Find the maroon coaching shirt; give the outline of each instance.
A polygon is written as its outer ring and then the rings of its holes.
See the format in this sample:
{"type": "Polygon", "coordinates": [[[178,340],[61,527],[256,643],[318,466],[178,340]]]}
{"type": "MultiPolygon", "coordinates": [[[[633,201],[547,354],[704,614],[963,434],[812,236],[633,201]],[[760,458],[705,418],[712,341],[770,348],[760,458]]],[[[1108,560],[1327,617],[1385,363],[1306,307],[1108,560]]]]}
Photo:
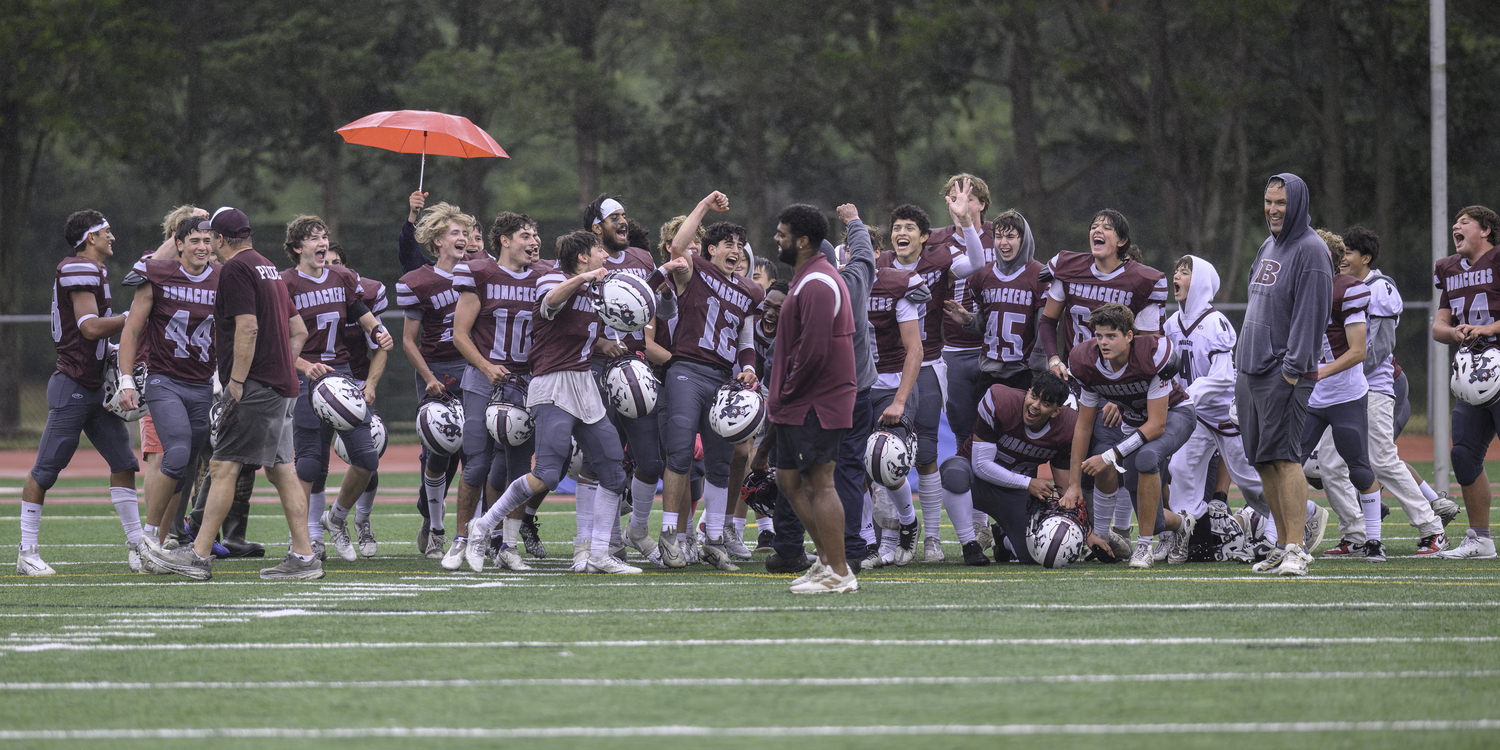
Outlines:
{"type": "Polygon", "coordinates": [[[299,385],[291,354],[289,336],[289,318],[296,314],[284,281],[276,267],[253,249],[245,249],[222,266],[215,308],[219,376],[225,387],[229,384],[234,363],[235,315],[254,315],[258,320],[258,333],[254,357],[248,375],[285,397],[297,397],[299,385]]]}
{"type": "Polygon", "coordinates": [[[802,425],[810,408],[814,410],[823,429],[851,428],[856,382],[852,337],[854,328],[849,292],[840,275],[821,253],[815,253],[794,276],[780,316],[773,360],[770,405],[770,421],[777,424],[802,425]]]}

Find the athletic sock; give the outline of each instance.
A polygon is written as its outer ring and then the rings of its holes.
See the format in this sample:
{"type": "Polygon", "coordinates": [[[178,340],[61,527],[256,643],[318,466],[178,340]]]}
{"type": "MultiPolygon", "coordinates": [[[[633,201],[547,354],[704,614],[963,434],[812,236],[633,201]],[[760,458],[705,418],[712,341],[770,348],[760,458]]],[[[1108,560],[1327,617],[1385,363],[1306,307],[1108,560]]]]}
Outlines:
{"type": "MultiPolygon", "coordinates": [[[[971,492],[953,493],[944,489],[942,493],[943,503],[950,519],[972,519],[975,515],[973,507],[971,492]]],[[[965,544],[976,541],[976,534],[974,524],[955,523],[955,532],[960,543],[965,544]]]]}
{"type": "Polygon", "coordinates": [[[370,490],[361,494],[355,505],[355,514],[356,520],[362,523],[368,521],[371,516],[376,490],[370,490]]]}
{"type": "Polygon", "coordinates": [[[305,555],[298,554],[293,552],[292,555],[300,561],[305,563],[310,562],[314,559],[314,555],[305,555]]]}
{"type": "Polygon", "coordinates": [[[1488,525],[1483,527],[1471,527],[1479,538],[1491,538],[1491,529],[1488,525]]]}
{"type": "Polygon", "coordinates": [[[678,521],[678,513],[674,512],[668,512],[664,511],[662,515],[661,527],[661,531],[666,532],[669,528],[675,531],[678,521]]]}
{"type": "Polygon", "coordinates": [[[1430,503],[1438,499],[1439,497],[1438,493],[1433,489],[1429,483],[1424,480],[1419,480],[1419,489],[1424,498],[1430,503]]]}
{"type": "Polygon", "coordinates": [[[334,519],[341,520],[346,520],[350,512],[354,508],[344,508],[338,503],[336,501],[330,509],[330,514],[334,519]]]}
{"type": "Polygon", "coordinates": [[[866,493],[863,497],[860,527],[860,536],[867,546],[877,544],[878,540],[873,519],[873,500],[870,494],[866,493]]]}
{"type": "Polygon", "coordinates": [[[1307,502],[1306,514],[1309,519],[1316,515],[1318,507],[1315,501],[1309,499],[1307,502]]]}
{"type": "Polygon", "coordinates": [[[769,516],[758,516],[756,520],[756,525],[758,533],[762,533],[769,532],[774,533],[774,527],[772,518],[769,516]]]}
{"type": "MultiPolygon", "coordinates": [[[[987,514],[981,511],[976,510],[971,513],[972,521],[971,526],[977,527],[981,526],[985,526],[989,524],[989,518],[987,514]]],[[[949,510],[950,520],[953,518],[951,510],[950,512],[949,510]]],[[[972,502],[970,504],[972,507],[972,502]]]]}
{"type": "Polygon", "coordinates": [[[1373,492],[1360,494],[1359,500],[1364,519],[1367,540],[1376,541],[1381,540],[1381,523],[1380,502],[1381,492],[1377,490],[1373,492]]]}
{"type": "Polygon", "coordinates": [[[326,508],[326,492],[315,492],[309,494],[308,513],[308,519],[307,523],[310,539],[324,540],[324,533],[320,518],[326,508]]]}
{"type": "Polygon", "coordinates": [[[940,538],[941,519],[943,506],[942,501],[941,479],[939,474],[935,471],[929,474],[918,474],[918,492],[923,514],[924,536],[932,538],[940,538]]]}
{"type": "Polygon", "coordinates": [[[137,493],[134,488],[124,487],[111,487],[110,491],[112,502],[126,534],[128,543],[135,544],[140,538],[142,530],[137,499],[137,493]]]}
{"type": "Polygon", "coordinates": [[[656,492],[656,482],[648,483],[632,477],[631,482],[632,504],[631,525],[641,529],[647,528],[651,512],[653,508],[656,492]]]}
{"type": "Polygon", "coordinates": [[[873,490],[886,492],[887,496],[895,507],[899,521],[903,525],[909,525],[917,520],[915,507],[912,501],[912,496],[908,482],[903,482],[897,489],[882,488],[873,490]]]}
{"type": "Polygon", "coordinates": [[[704,519],[706,526],[706,533],[709,541],[722,541],[724,527],[726,520],[728,505],[728,488],[717,486],[710,482],[705,482],[704,491],[705,508],[704,519]]]}
{"type": "Polygon", "coordinates": [[[601,557],[607,555],[612,546],[612,536],[619,531],[617,518],[620,495],[602,486],[598,486],[593,497],[593,527],[591,535],[591,557],[601,557]]]}
{"type": "Polygon", "coordinates": [[[1093,496],[1093,514],[1094,533],[1104,539],[1108,539],[1114,511],[1114,493],[1106,493],[1096,487],[1092,492],[1093,496]]]}
{"type": "Polygon", "coordinates": [[[157,539],[159,535],[159,531],[158,527],[143,523],[142,530],[143,535],[148,536],[153,539],[157,539]]]}
{"type": "Polygon", "coordinates": [[[744,531],[747,525],[747,519],[743,517],[733,517],[732,523],[739,539],[743,540],[744,535],[744,531]]]}
{"type": "Polygon", "coordinates": [[[430,530],[434,532],[440,532],[444,531],[443,519],[445,514],[445,502],[447,490],[446,476],[431,477],[424,472],[422,476],[428,500],[430,530]]]}
{"type": "Polygon", "coordinates": [[[1134,509],[1130,501],[1129,490],[1122,485],[1114,492],[1114,509],[1112,525],[1116,528],[1129,529],[1131,522],[1132,513],[1134,509]]]}
{"type": "Polygon", "coordinates": [[[492,529],[499,528],[506,517],[515,509],[529,500],[532,494],[527,475],[523,475],[510,483],[500,497],[482,517],[482,523],[492,529]]]}
{"type": "Polygon", "coordinates": [[[619,506],[619,502],[623,502],[623,496],[617,502],[616,511],[616,515],[611,519],[610,550],[623,550],[625,546],[622,525],[629,522],[628,520],[618,515],[619,506]]]}
{"type": "Polygon", "coordinates": [[[503,543],[508,546],[513,547],[517,545],[521,523],[521,519],[505,518],[502,523],[502,527],[503,543]]]}
{"type": "Polygon", "coordinates": [[[1278,532],[1273,518],[1264,518],[1264,530],[1265,539],[1268,543],[1274,546],[1280,547],[1278,539],[1278,532]]]}
{"type": "Polygon", "coordinates": [[[23,502],[21,506],[21,540],[19,545],[23,548],[37,546],[42,505],[27,502],[23,502]]]}
{"type": "Polygon", "coordinates": [[[535,516],[537,512],[537,509],[532,507],[529,504],[525,507],[524,514],[528,516],[535,516]]]}
{"type": "Polygon", "coordinates": [[[594,523],[594,502],[598,485],[578,483],[576,491],[576,509],[575,513],[577,529],[575,541],[581,543],[588,542],[592,534],[594,523]]]}

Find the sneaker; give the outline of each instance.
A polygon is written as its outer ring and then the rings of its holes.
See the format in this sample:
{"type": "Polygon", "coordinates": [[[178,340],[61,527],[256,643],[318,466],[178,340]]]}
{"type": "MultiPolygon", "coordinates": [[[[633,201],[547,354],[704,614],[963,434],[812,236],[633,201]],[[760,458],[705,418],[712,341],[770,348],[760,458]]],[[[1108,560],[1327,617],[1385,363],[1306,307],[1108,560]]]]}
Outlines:
{"type": "Polygon", "coordinates": [[[1156,536],[1152,549],[1152,558],[1153,562],[1166,562],[1172,550],[1175,546],[1175,541],[1177,532],[1165,531],[1156,536]]]}
{"type": "Polygon", "coordinates": [[[794,586],[805,583],[825,574],[828,569],[822,564],[820,559],[812,556],[808,556],[812,558],[811,563],[802,575],[792,581],[791,585],[794,586]]]}
{"type": "Polygon", "coordinates": [[[703,561],[721,571],[734,572],[741,568],[732,563],[724,542],[722,539],[718,541],[705,541],[701,548],[703,561]]]}
{"type": "Polygon", "coordinates": [[[885,563],[881,556],[878,552],[872,552],[858,562],[858,566],[861,571],[867,570],[871,570],[882,567],[885,563]]]}
{"type": "Polygon", "coordinates": [[[1364,545],[1345,538],[1339,542],[1339,544],[1321,553],[1321,557],[1358,557],[1363,556],[1364,550],[1364,545]]]}
{"type": "Polygon", "coordinates": [[[534,558],[539,559],[545,559],[547,555],[539,533],[539,525],[535,515],[523,514],[520,535],[526,552],[534,558]]]}
{"type": "Polygon", "coordinates": [[[1479,537],[1471,527],[1466,531],[1464,539],[1457,547],[1436,554],[1435,556],[1442,559],[1488,559],[1496,557],[1496,551],[1493,539],[1488,537],[1479,537]]]}
{"type": "Polygon", "coordinates": [[[425,551],[425,556],[427,559],[440,560],[444,556],[446,539],[445,534],[445,530],[430,530],[428,536],[428,546],[425,551]]]}
{"type": "Polygon", "coordinates": [[[159,553],[163,551],[162,547],[150,534],[142,534],[137,543],[137,552],[140,562],[141,572],[148,574],[167,574],[171,572],[160,568],[151,561],[150,551],[154,550],[159,553]]]}
{"type": "Polygon", "coordinates": [[[320,520],[326,536],[330,538],[339,557],[348,563],[357,560],[357,554],[350,539],[347,521],[347,517],[343,519],[336,518],[330,510],[325,510],[320,520]]]}
{"type": "Polygon", "coordinates": [[[1287,545],[1279,565],[1271,572],[1280,576],[1305,576],[1308,572],[1308,567],[1313,558],[1299,545],[1294,543],[1287,545]]]}
{"type": "Polygon", "coordinates": [[[354,522],[358,550],[360,555],[367,558],[375,557],[378,552],[378,544],[373,532],[371,521],[367,518],[361,521],[357,516],[354,522]]]}
{"type": "Polygon", "coordinates": [[[34,545],[29,547],[23,547],[19,549],[16,567],[16,574],[26,576],[53,576],[57,572],[40,558],[38,547],[34,545]]]}
{"type": "Polygon", "coordinates": [[[686,564],[691,565],[698,564],[701,560],[700,550],[697,535],[690,532],[687,536],[684,544],[680,544],[686,564]]]}
{"type": "Polygon", "coordinates": [[[660,538],[658,547],[662,562],[669,568],[682,568],[689,564],[678,542],[675,527],[670,526],[663,529],[660,534],[660,538]]]}
{"type": "Polygon", "coordinates": [[[632,524],[626,524],[624,532],[624,542],[630,547],[634,548],[643,556],[649,558],[654,553],[660,556],[658,542],[650,537],[647,528],[639,528],[632,524]]]}
{"type": "Polygon", "coordinates": [[[732,559],[743,561],[750,560],[753,556],[752,552],[744,543],[742,534],[731,524],[725,526],[723,535],[724,547],[732,559]]]}
{"type": "MultiPolygon", "coordinates": [[[[440,563],[442,568],[449,571],[457,571],[463,566],[466,555],[466,551],[469,546],[467,537],[455,536],[454,540],[448,547],[446,552],[443,556],[440,563]]],[[[480,552],[481,559],[484,553],[480,552]]]]}
{"type": "Polygon", "coordinates": [[[1415,553],[1416,556],[1429,556],[1437,554],[1443,551],[1447,548],[1447,539],[1445,534],[1441,533],[1421,538],[1415,553]]]}
{"type": "MultiPolygon", "coordinates": [[[[467,525],[467,540],[478,540],[467,544],[461,551],[462,555],[462,561],[467,564],[472,571],[477,573],[483,572],[486,553],[492,543],[490,537],[492,530],[485,527],[482,515],[476,514],[467,525]]],[[[447,569],[448,561],[445,557],[442,565],[447,569]]],[[[459,565],[455,564],[450,570],[457,570],[459,565]]]]}
{"type": "Polygon", "coordinates": [[[901,567],[907,565],[915,555],[916,536],[920,528],[918,522],[914,520],[911,524],[902,524],[896,536],[895,546],[882,549],[882,559],[888,563],[901,567]],[[889,549],[889,556],[885,553],[889,549]]]}
{"type": "MultiPolygon", "coordinates": [[[[132,573],[139,573],[143,572],[143,565],[140,552],[138,547],[144,542],[138,541],[134,543],[127,544],[127,563],[129,568],[132,573]]],[[[143,535],[140,539],[145,539],[143,535]]]]}
{"type": "Polygon", "coordinates": [[[1180,516],[1182,523],[1181,529],[1173,533],[1172,542],[1167,561],[1170,565],[1183,564],[1187,562],[1190,549],[1190,541],[1198,520],[1190,514],[1184,512],[1180,516]]]}
{"type": "Polygon", "coordinates": [[[1314,514],[1306,519],[1304,533],[1305,550],[1316,550],[1325,537],[1329,515],[1328,509],[1322,506],[1317,506],[1314,514]]]}
{"type": "Polygon", "coordinates": [[[981,550],[987,550],[994,546],[996,541],[995,537],[989,524],[985,523],[974,523],[976,541],[980,546],[981,550]]]}
{"type": "Polygon", "coordinates": [[[1144,539],[1137,539],[1134,550],[1130,559],[1129,567],[1135,569],[1150,569],[1153,565],[1153,558],[1151,546],[1151,542],[1144,539]]]}
{"type": "Polygon", "coordinates": [[[1267,553],[1265,560],[1255,563],[1252,567],[1252,571],[1261,573],[1272,572],[1281,565],[1286,554],[1286,550],[1281,548],[1274,548],[1267,553]]]}
{"type": "Polygon", "coordinates": [[[808,570],[815,562],[817,558],[805,554],[797,559],[783,559],[774,552],[765,559],[765,565],[768,573],[784,575],[798,573],[808,570]]]}
{"type": "Polygon", "coordinates": [[[1128,538],[1111,529],[1108,534],[1104,539],[1109,545],[1110,551],[1114,558],[1118,560],[1127,560],[1131,558],[1133,554],[1133,549],[1128,538]]]}
{"type": "Polygon", "coordinates": [[[159,567],[178,574],[197,580],[211,580],[211,561],[198,558],[191,545],[185,545],[172,550],[153,555],[153,563],[159,567]]]}
{"type": "Polygon", "coordinates": [[[1444,527],[1456,518],[1461,511],[1461,506],[1449,498],[1446,492],[1442,492],[1437,499],[1433,500],[1430,505],[1433,511],[1440,519],[1444,527]]]}
{"type": "Polygon", "coordinates": [[[313,554],[321,563],[327,560],[325,542],[321,539],[311,539],[310,544],[313,554]]]}
{"type": "Polygon", "coordinates": [[[533,568],[525,563],[516,550],[502,543],[498,548],[496,552],[496,560],[498,565],[503,568],[515,571],[529,571],[533,568]]]}
{"type": "Polygon", "coordinates": [[[933,537],[926,537],[923,544],[924,548],[924,562],[929,563],[941,563],[945,561],[945,555],[941,541],[933,537]]]}
{"type": "Polygon", "coordinates": [[[962,548],[963,560],[965,565],[979,567],[988,566],[990,562],[981,543],[977,540],[963,544],[962,548]]]}
{"type": "Polygon", "coordinates": [[[325,574],[320,561],[315,557],[311,560],[304,562],[289,552],[283,561],[274,567],[260,570],[260,578],[267,580],[311,580],[322,579],[325,574]]]}
{"type": "Polygon", "coordinates": [[[1381,540],[1375,540],[1368,540],[1364,546],[1364,558],[1370,562],[1386,562],[1385,548],[1381,540]]]}
{"type": "Polygon", "coordinates": [[[796,594],[845,593],[857,592],[859,588],[856,576],[852,571],[846,576],[839,576],[830,569],[825,568],[821,575],[811,580],[790,586],[790,592],[796,594]]]}
{"type": "Polygon", "coordinates": [[[757,537],[757,546],[754,551],[756,553],[769,553],[773,552],[774,532],[767,530],[765,531],[760,531],[757,537]]]}
{"type": "Polygon", "coordinates": [[[416,545],[415,549],[419,555],[424,555],[428,548],[430,531],[430,522],[428,518],[422,518],[417,535],[416,545]]]}
{"type": "Polygon", "coordinates": [[[642,574],[642,569],[623,563],[613,556],[605,555],[587,557],[586,572],[590,573],[611,574],[642,574]]]}

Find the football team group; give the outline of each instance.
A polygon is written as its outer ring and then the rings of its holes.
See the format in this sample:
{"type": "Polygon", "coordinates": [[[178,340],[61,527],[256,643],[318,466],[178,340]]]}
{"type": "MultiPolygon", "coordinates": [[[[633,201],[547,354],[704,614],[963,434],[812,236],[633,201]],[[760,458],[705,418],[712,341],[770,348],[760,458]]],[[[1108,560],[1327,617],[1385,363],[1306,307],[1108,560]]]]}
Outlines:
{"type": "MultiPolygon", "coordinates": [[[[1007,562],[1063,567],[1083,559],[1132,567],[1233,559],[1270,575],[1304,576],[1325,534],[1330,512],[1309,499],[1309,482],[1325,490],[1342,538],[1320,554],[1385,561],[1383,489],[1416,527],[1416,556],[1494,558],[1484,457],[1500,419],[1500,374],[1487,367],[1500,303],[1499,215],[1478,205],[1458,212],[1452,230],[1455,253],[1435,265],[1442,302],[1431,336],[1461,347],[1455,366],[1452,457],[1470,528],[1451,550],[1444,528],[1461,510],[1401,459],[1395,445],[1410,413],[1406,378],[1392,356],[1403,301],[1392,279],[1379,271],[1380,237],[1358,225],[1340,234],[1311,227],[1307,185],[1292,173],[1271,177],[1263,194],[1268,235],[1249,270],[1248,307],[1239,332],[1212,303],[1222,290],[1214,262],[1187,254],[1166,274],[1144,264],[1124,215],[1108,208],[1093,216],[1086,246],[1039,262],[1028,221],[1014,210],[993,215],[985,181],[962,173],[944,185],[949,225],[938,229],[917,205],[896,207],[884,232],[866,226],[852,204],[837,207],[841,237],[816,207],[792,204],[777,216],[775,257],[793,276],[778,280],[778,263],[752,255],[744,226],[705,220],[731,206],[719,191],[661,227],[656,243],[615,197],[601,196],[583,212],[583,229],[556,238],[556,260],[541,260],[538,224],[523,213],[501,212],[487,229],[457,207],[414,193],[399,236],[401,345],[415,372],[421,457],[417,554],[446,568],[530,570],[524,557],[545,557],[535,510],[567,475],[577,482],[573,571],[620,574],[703,563],[728,572],[760,550],[768,570],[793,576],[792,593],[856,592],[861,569],[945,561],[939,528],[946,509],[967,565],[1007,562]],[[940,415],[946,414],[957,452],[939,457],[940,415]],[[748,513],[756,513],[755,543],[744,544],[748,513]],[[659,485],[659,526],[650,528],[659,485]],[[1232,482],[1244,507],[1229,505],[1232,482]]],[[[123,283],[135,291],[128,310],[115,314],[106,267],[114,239],[104,215],[88,209],[68,216],[50,316],[58,363],[47,387],[49,418],[23,492],[17,573],[52,575],[38,548],[43,501],[85,433],[110,466],[110,494],[125,532],[131,570],[209,580],[214,557],[260,557],[265,548],[245,539],[250,496],[261,469],[279,496],[290,531],[287,554],[263,579],[321,579],[326,543],[345,562],[378,553],[371,517],[387,430],[373,407],[394,339],[380,321],[389,304],[386,285],[357,273],[358,257],[332,239],[322,219],[300,215],[284,228],[285,271],[256,249],[245,213],[181,206],[164,219],[164,244],[135,263],[123,283]],[[146,515],[140,516],[130,421],[140,424],[146,515]],[[332,450],[349,465],[330,503],[325,486],[332,450]]]]}

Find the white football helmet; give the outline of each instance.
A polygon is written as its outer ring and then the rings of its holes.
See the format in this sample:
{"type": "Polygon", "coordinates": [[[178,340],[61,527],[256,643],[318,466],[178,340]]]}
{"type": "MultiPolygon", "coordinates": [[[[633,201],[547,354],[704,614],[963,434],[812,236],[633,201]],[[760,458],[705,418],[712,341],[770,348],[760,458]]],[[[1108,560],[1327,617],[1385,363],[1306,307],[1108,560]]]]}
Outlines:
{"type": "Polygon", "coordinates": [[[584,465],[584,458],[581,448],[575,439],[570,438],[571,446],[571,455],[567,471],[567,476],[571,478],[576,482],[581,479],[581,475],[584,465]]]}
{"type": "Polygon", "coordinates": [[[613,359],[607,364],[604,373],[605,388],[610,403],[620,415],[633,419],[646,415],[653,411],[657,403],[660,384],[649,365],[638,356],[624,355],[613,359]]]}
{"type": "Polygon", "coordinates": [[[232,409],[233,402],[228,397],[215,397],[210,410],[210,447],[217,448],[222,430],[232,409]]]}
{"type": "MultiPolygon", "coordinates": [[[[388,443],[388,433],[383,421],[377,413],[371,413],[370,418],[370,428],[372,440],[377,456],[383,456],[388,443]]],[[[353,464],[341,435],[335,434],[333,446],[338,457],[347,464],[353,464]]]]}
{"type": "Polygon", "coordinates": [[[708,415],[709,427],[718,435],[734,445],[751,439],[760,430],[768,415],[768,399],[758,390],[736,379],[732,379],[718,389],[708,415]]]}
{"type": "Polygon", "coordinates": [[[1034,561],[1046,568],[1065,568],[1077,561],[1087,549],[1086,535],[1082,527],[1074,519],[1061,515],[1038,515],[1029,526],[1026,538],[1028,549],[1034,561]]]}
{"type": "Polygon", "coordinates": [[[905,438],[898,436],[891,426],[881,425],[867,438],[864,461],[867,476],[874,482],[891,489],[898,489],[905,483],[915,460],[916,448],[916,434],[912,423],[903,416],[900,426],[907,433],[905,438]]]}
{"type": "Polygon", "coordinates": [[[368,414],[368,409],[362,389],[352,378],[336,372],[325,375],[317,380],[312,388],[310,399],[313,410],[321,421],[339,431],[349,430],[362,423],[368,414]]]}
{"type": "Polygon", "coordinates": [[[524,403],[518,404],[509,397],[516,388],[521,394],[525,393],[526,383],[515,375],[509,375],[495,387],[486,408],[485,423],[491,438],[497,443],[513,447],[522,446],[534,436],[534,419],[524,403]]]}
{"type": "Polygon", "coordinates": [[[441,397],[428,397],[419,407],[417,418],[417,430],[422,444],[428,451],[444,455],[452,455],[461,448],[465,414],[461,403],[454,397],[446,395],[441,397]]]}
{"type": "Polygon", "coordinates": [[[1451,391],[1458,399],[1475,407],[1486,408],[1500,401],[1500,350],[1486,343],[1474,345],[1466,345],[1460,348],[1453,361],[1450,383],[1451,391]]]}
{"type": "Polygon", "coordinates": [[[133,371],[133,377],[136,385],[137,407],[131,410],[124,409],[120,404],[121,392],[118,385],[119,379],[122,374],[118,361],[118,349],[116,345],[110,344],[103,384],[104,404],[107,410],[128,422],[136,421],[149,412],[143,392],[148,372],[143,362],[136,365],[133,371]]]}
{"type": "Polygon", "coordinates": [[[622,271],[615,271],[606,275],[598,288],[595,304],[595,310],[600,320],[610,327],[623,332],[634,332],[643,329],[655,315],[655,297],[645,281],[630,273],[622,271]]]}

